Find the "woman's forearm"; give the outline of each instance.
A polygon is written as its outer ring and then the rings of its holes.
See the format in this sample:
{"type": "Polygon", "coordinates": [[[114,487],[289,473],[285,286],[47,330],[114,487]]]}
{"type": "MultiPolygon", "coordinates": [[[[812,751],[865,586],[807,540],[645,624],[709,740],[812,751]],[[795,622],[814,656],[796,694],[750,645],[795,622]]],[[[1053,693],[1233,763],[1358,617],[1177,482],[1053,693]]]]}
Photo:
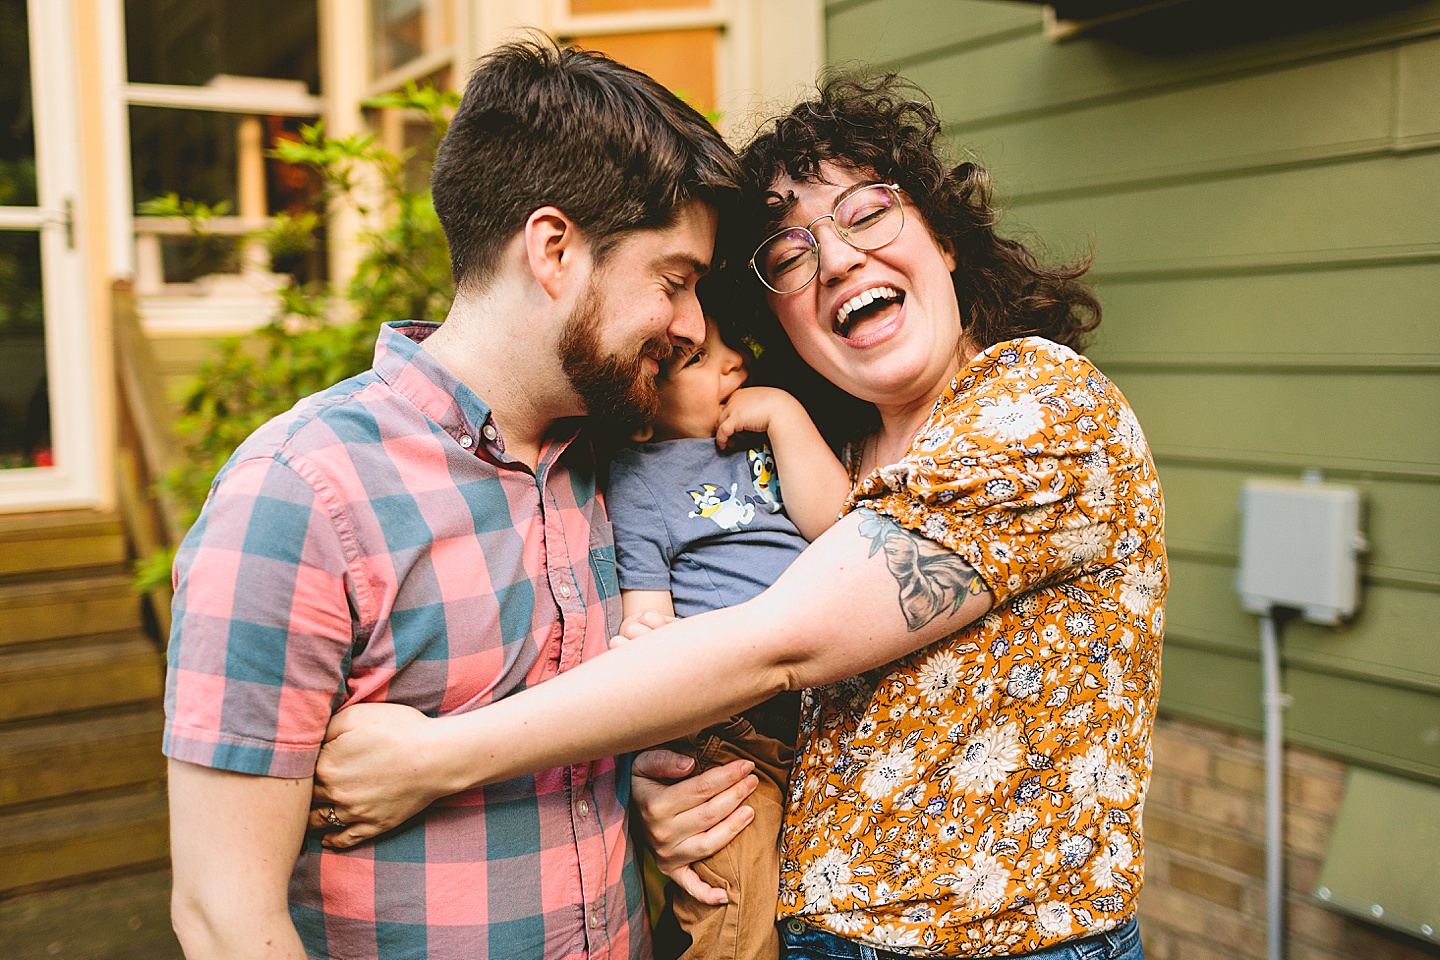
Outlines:
{"type": "Polygon", "coordinates": [[[443,766],[444,793],[452,793],[543,770],[640,749],[688,734],[766,700],[788,686],[788,673],[765,648],[715,642],[724,635],[739,637],[748,631],[745,604],[673,623],[625,644],[549,680],[476,711],[426,723],[426,753],[443,766]]]}
{"type": "Polygon", "coordinates": [[[989,609],[990,594],[964,561],[951,553],[926,565],[893,562],[905,548],[937,550],[934,544],[864,511],[847,517],[802,554],[774,586],[750,602],[678,621],[483,709],[427,723],[425,753],[441,766],[444,792],[454,792],[550,768],[636,750],[689,733],[753,706],[778,692],[835,681],[879,666],[957,630],[989,609]],[[953,567],[940,582],[927,582],[925,571],[948,561],[953,567]],[[875,526],[885,526],[883,542],[875,526]]]}
{"type": "Polygon", "coordinates": [[[806,549],[770,589],[745,604],[676,621],[543,682],[469,714],[433,720],[401,704],[367,703],[343,710],[333,718],[316,768],[316,801],[309,826],[321,829],[338,818],[349,825],[326,836],[325,844],[345,848],[393,828],[441,797],[523,775],[638,749],[699,730],[780,692],[827,683],[880,666],[956,631],[989,609],[990,593],[960,557],[863,509],[844,518],[806,549]]]}

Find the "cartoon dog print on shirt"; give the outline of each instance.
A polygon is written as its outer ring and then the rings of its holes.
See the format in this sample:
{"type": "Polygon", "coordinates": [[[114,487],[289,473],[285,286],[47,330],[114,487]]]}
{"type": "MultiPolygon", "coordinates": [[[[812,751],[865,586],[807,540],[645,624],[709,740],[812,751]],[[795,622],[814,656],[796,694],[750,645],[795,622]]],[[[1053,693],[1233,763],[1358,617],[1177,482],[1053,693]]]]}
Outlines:
{"type": "Polygon", "coordinates": [[[771,513],[779,513],[783,508],[774,455],[768,445],[763,444],[757,448],[752,448],[747,451],[747,458],[749,462],[753,486],[760,499],[769,504],[771,513]]]}
{"type": "Polygon", "coordinates": [[[738,484],[732,484],[728,492],[722,487],[705,482],[700,489],[687,491],[697,508],[688,515],[692,518],[703,518],[711,520],[724,530],[735,532],[743,524],[749,524],[756,512],[753,504],[744,501],[738,497],[738,484]]]}

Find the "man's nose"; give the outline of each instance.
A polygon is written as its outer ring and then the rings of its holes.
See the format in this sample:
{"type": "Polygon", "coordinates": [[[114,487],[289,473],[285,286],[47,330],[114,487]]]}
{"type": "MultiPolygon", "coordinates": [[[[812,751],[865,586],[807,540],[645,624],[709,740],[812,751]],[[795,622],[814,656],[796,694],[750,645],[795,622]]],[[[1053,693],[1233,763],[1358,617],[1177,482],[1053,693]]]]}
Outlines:
{"type": "Polygon", "coordinates": [[[690,296],[682,298],[675,304],[675,311],[667,331],[671,341],[693,345],[702,344],[705,339],[706,331],[703,310],[693,292],[690,296]]]}

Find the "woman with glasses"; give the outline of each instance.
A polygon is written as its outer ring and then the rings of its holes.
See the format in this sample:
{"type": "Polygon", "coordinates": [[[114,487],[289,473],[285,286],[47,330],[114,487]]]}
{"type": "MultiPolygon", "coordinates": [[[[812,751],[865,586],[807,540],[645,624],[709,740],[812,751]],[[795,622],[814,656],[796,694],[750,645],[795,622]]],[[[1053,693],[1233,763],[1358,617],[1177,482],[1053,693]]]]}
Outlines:
{"type": "MultiPolygon", "coordinates": [[[[382,720],[343,711],[318,768],[325,802],[352,827],[334,841],[345,845],[396,824],[435,798],[533,771],[658,743],[740,711],[782,690],[804,690],[801,728],[782,837],[781,930],[787,957],[1141,957],[1134,911],[1142,874],[1140,813],[1148,780],[1167,574],[1159,484],[1142,431],[1120,391],[1075,350],[1101,315],[1094,295],[1077,280],[1086,268],[1044,269],[1022,244],[996,235],[986,173],[970,162],[949,168],[934,150],[939,121],[918,91],[892,77],[869,83],[835,79],[756,138],[741,156],[757,191],[734,231],[751,236],[753,271],[768,309],[758,336],[770,358],[795,355],[830,386],[786,382],[845,445],[853,488],[843,516],[755,601],[646,630],[604,656],[481,711],[436,721],[394,711],[382,720]]],[[[678,759],[657,751],[636,759],[636,804],[663,869],[695,896],[723,902],[687,865],[717,851],[750,820],[742,799],[754,783],[742,761],[669,784],[688,771],[678,759]]]]}

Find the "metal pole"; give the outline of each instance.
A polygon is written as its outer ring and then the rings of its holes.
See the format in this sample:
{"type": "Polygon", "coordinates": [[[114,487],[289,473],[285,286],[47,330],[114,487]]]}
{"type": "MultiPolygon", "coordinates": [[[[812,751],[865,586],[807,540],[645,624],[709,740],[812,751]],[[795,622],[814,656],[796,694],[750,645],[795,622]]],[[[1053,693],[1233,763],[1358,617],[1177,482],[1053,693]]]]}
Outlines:
{"type": "Polygon", "coordinates": [[[1274,612],[1272,608],[1260,619],[1264,716],[1266,792],[1266,838],[1267,954],[1269,960],[1282,960],[1284,923],[1284,868],[1283,861],[1284,839],[1283,804],[1284,772],[1283,743],[1283,712],[1288,700],[1281,691],[1278,635],[1274,612]]]}

